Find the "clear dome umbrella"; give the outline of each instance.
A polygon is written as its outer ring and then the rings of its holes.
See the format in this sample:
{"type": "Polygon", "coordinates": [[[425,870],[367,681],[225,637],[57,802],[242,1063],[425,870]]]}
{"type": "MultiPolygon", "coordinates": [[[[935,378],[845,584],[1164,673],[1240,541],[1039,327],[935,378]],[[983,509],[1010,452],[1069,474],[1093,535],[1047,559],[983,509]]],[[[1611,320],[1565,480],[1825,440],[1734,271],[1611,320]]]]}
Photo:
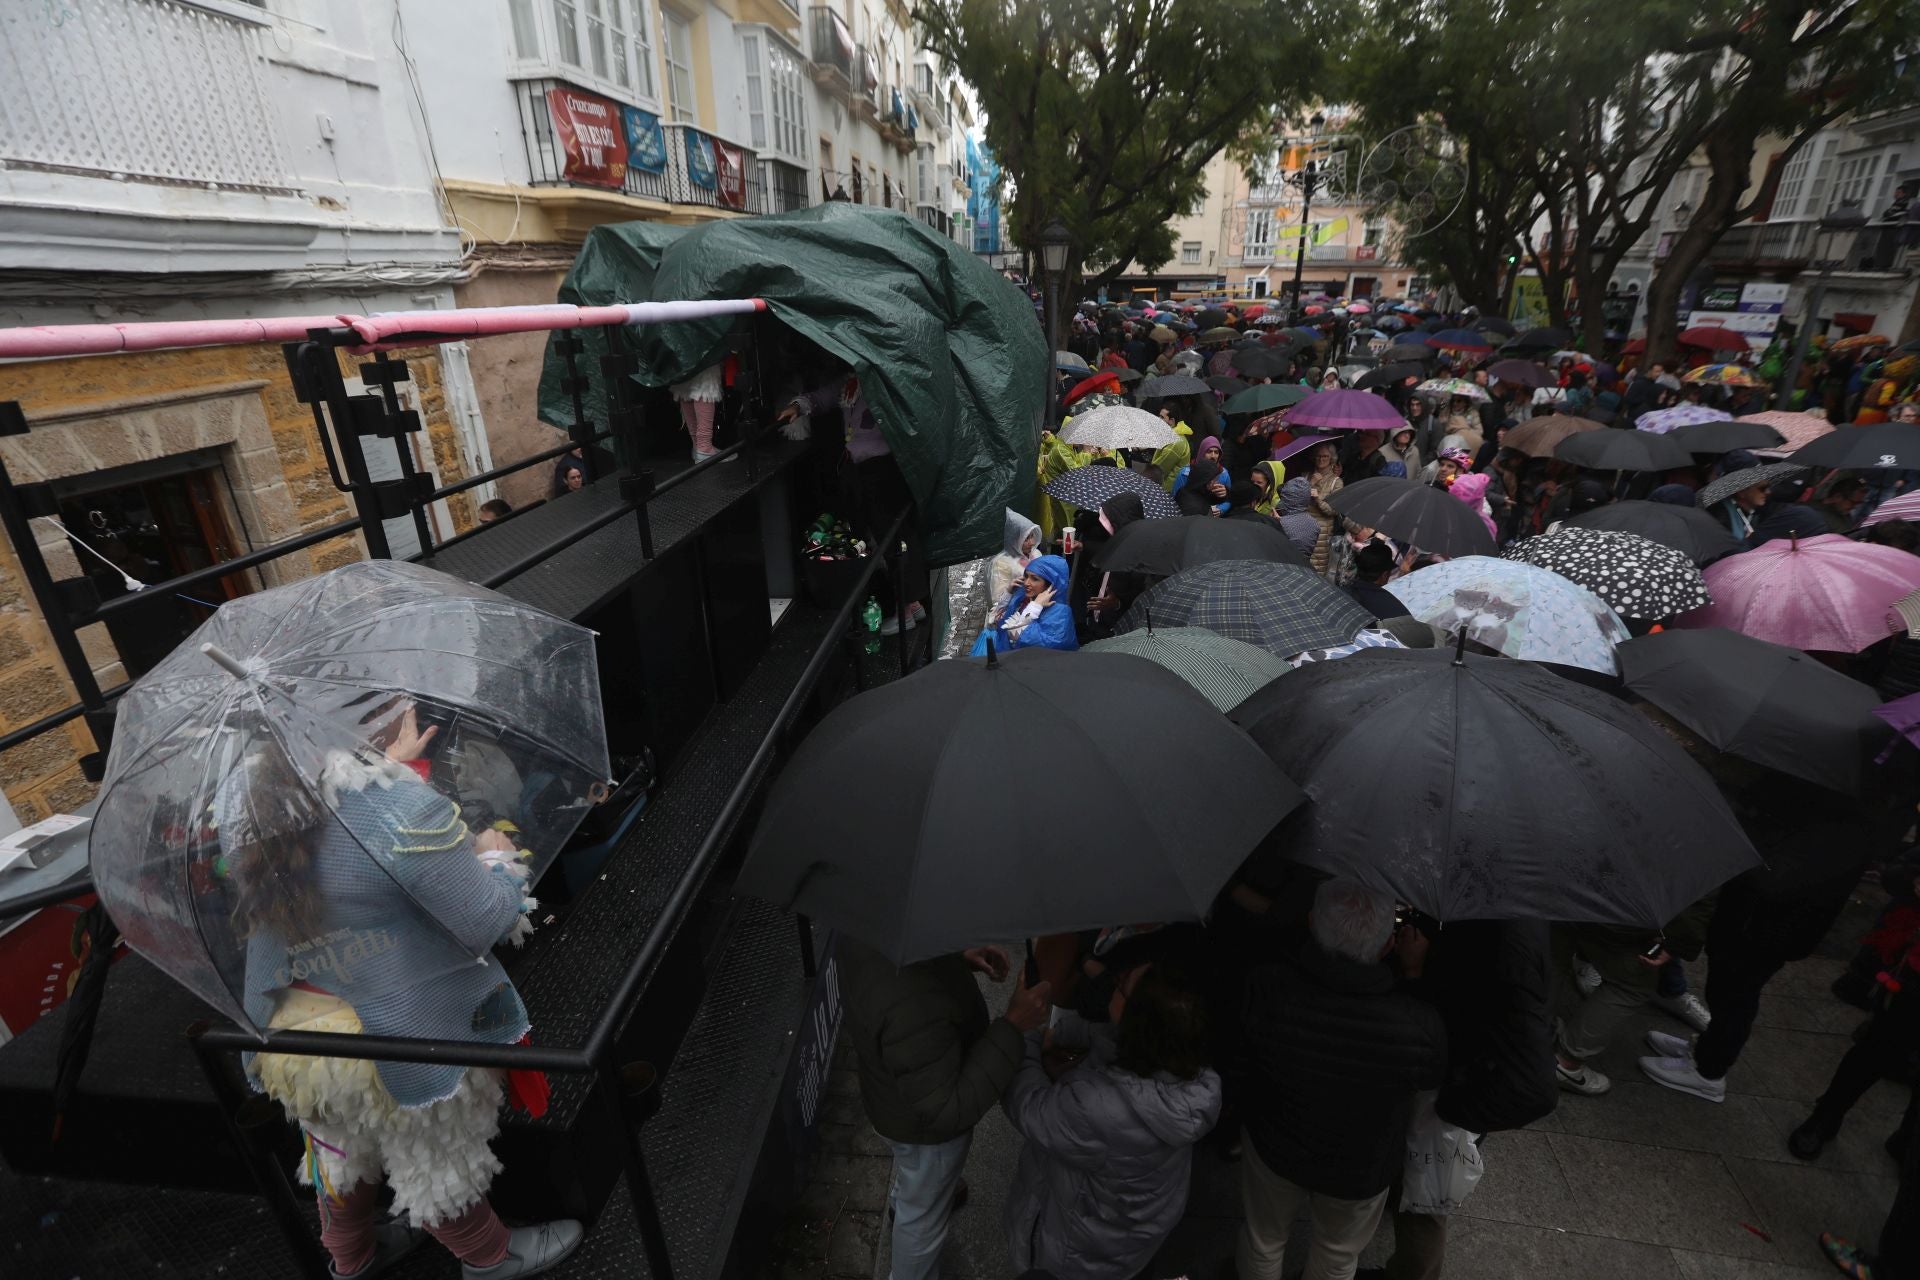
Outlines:
{"type": "Polygon", "coordinates": [[[401,981],[427,988],[459,969],[489,964],[492,943],[524,930],[522,893],[554,859],[590,806],[605,797],[609,770],[593,632],[472,584],[402,561],[365,561],[229,602],[123,696],[89,849],[96,888],[115,923],[134,950],[241,1024],[263,1031],[272,993],[307,983],[356,1005],[401,981]]]}

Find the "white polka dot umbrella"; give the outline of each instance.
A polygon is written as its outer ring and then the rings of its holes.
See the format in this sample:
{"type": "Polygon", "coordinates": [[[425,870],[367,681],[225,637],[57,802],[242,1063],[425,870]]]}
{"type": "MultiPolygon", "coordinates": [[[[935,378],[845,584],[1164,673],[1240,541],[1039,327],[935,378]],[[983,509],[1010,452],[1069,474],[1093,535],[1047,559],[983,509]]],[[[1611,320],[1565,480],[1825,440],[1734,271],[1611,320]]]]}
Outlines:
{"type": "Polygon", "coordinates": [[[1595,594],[1624,618],[1654,621],[1678,615],[1711,603],[1702,573],[1685,553],[1631,533],[1579,527],[1565,527],[1550,534],[1529,538],[1508,548],[1502,556],[1552,571],[1595,594]]]}

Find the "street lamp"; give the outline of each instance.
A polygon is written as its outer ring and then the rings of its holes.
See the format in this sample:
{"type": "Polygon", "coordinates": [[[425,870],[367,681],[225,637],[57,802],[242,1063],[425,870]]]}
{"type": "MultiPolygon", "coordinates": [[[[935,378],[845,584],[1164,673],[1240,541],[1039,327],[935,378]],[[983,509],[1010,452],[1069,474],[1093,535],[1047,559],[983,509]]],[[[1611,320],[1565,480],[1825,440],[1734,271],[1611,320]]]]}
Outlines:
{"type": "Polygon", "coordinates": [[[1782,379],[1778,397],[1778,408],[1787,409],[1808,351],[1815,323],[1824,304],[1825,294],[1834,269],[1843,264],[1850,252],[1861,228],[1867,225],[1868,219],[1857,203],[1835,207],[1819,220],[1814,238],[1814,264],[1821,269],[1809,296],[1807,308],[1797,336],[1793,357],[1782,379]]]}
{"type": "MultiPolygon", "coordinates": [[[[1310,154],[1303,168],[1292,172],[1283,172],[1280,177],[1283,183],[1302,192],[1302,206],[1300,239],[1297,251],[1292,293],[1291,320],[1297,324],[1301,317],[1304,262],[1311,235],[1310,214],[1314,195],[1322,184],[1323,175],[1317,160],[1310,154]]],[[[1325,116],[1317,112],[1310,119],[1309,148],[1318,137],[1325,124],[1325,116]]]]}
{"type": "Polygon", "coordinates": [[[1042,267],[1045,276],[1047,364],[1047,420],[1050,425],[1057,425],[1058,397],[1054,392],[1056,373],[1054,368],[1059,348],[1059,321],[1064,280],[1072,243],[1071,233],[1056,217],[1038,234],[1037,239],[1042,267]]]}

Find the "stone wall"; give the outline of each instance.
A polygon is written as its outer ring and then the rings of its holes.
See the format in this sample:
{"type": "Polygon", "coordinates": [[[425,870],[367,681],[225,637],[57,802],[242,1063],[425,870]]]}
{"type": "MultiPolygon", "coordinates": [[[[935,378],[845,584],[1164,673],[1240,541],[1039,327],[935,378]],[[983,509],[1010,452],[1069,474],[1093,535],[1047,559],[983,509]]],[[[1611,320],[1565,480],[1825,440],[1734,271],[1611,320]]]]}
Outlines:
{"type": "MultiPolygon", "coordinates": [[[[538,417],[538,383],[549,334],[539,332],[498,336],[469,344],[468,361],[478,399],[484,410],[494,467],[502,467],[565,442],[565,432],[542,423],[538,417]]],[[[547,304],[554,302],[565,273],[559,270],[494,267],[455,288],[456,304],[462,308],[547,304]]],[[[517,508],[550,496],[551,465],[529,467],[496,483],[501,496],[517,508]]]]}
{"type": "MultiPolygon", "coordinates": [[[[292,394],[279,347],[267,345],[127,354],[9,364],[0,394],[19,401],[31,428],[27,435],[0,440],[0,455],[16,483],[53,480],[199,451],[216,451],[232,485],[229,522],[236,536],[257,547],[350,517],[351,505],[332,483],[309,409],[292,394]]],[[[0,734],[71,706],[78,698],[21,574],[16,549],[0,536],[0,734]]],[[[95,789],[79,775],[78,758],[94,749],[90,732],[77,720],[0,754],[0,786],[24,823],[85,802],[95,789]]],[[[432,348],[395,353],[406,360],[441,483],[449,483],[469,474],[454,424],[449,419],[438,351],[432,348]]],[[[268,586],[353,561],[365,553],[357,534],[327,540],[248,574],[255,587],[268,586]]],[[[107,689],[127,679],[104,625],[95,624],[80,634],[97,682],[107,689]]],[[[70,543],[52,521],[35,521],[36,540],[56,581],[81,573],[70,543]]],[[[474,506],[466,494],[447,502],[447,515],[457,531],[471,527],[474,506]]],[[[342,372],[352,377],[360,360],[342,355],[342,372]]]]}

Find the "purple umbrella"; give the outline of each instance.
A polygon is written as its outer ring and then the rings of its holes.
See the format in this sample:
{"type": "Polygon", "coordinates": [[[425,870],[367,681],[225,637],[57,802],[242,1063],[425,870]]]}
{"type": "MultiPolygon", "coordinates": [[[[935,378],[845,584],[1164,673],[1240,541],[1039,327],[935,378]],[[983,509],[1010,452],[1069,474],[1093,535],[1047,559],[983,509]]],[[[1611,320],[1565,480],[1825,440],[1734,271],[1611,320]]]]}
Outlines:
{"type": "Polygon", "coordinates": [[[1664,434],[1680,426],[1706,422],[1731,420],[1732,415],[1722,410],[1702,404],[1684,403],[1666,409],[1653,411],[1643,414],[1636,423],[1637,429],[1655,434],[1664,434]]]}
{"type": "Polygon", "coordinates": [[[1443,329],[1433,333],[1426,339],[1427,345],[1439,349],[1446,349],[1479,354],[1490,353],[1492,349],[1484,334],[1475,331],[1462,329],[1443,329]]]}
{"type": "MultiPolygon", "coordinates": [[[[1920,693],[1915,693],[1876,707],[1872,713],[1895,729],[1903,737],[1920,748],[1920,693]]],[[[1883,762],[1891,748],[1888,752],[1883,752],[1880,758],[1883,762]]]]}
{"type": "Polygon", "coordinates": [[[1369,392],[1346,389],[1329,389],[1312,394],[1288,412],[1287,423],[1294,428],[1305,427],[1320,430],[1394,430],[1406,425],[1404,418],[1383,398],[1369,392]]]}
{"type": "Polygon", "coordinates": [[[1337,437],[1330,435],[1307,435],[1296,438],[1285,444],[1275,445],[1270,456],[1272,461],[1282,461],[1321,444],[1335,441],[1337,437]]]}

